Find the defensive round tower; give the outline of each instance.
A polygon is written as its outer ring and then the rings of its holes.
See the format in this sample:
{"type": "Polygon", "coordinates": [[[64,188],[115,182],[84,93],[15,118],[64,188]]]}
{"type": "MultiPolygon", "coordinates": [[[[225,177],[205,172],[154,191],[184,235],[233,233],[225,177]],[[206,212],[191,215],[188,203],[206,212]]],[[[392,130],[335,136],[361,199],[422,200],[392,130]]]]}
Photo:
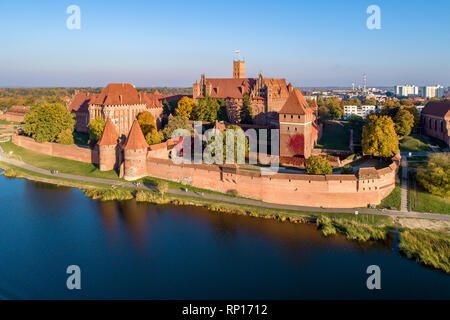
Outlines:
{"type": "Polygon", "coordinates": [[[145,139],[139,124],[137,120],[134,120],[129,134],[126,142],[123,148],[124,150],[124,179],[129,180],[134,180],[138,179],[147,175],[147,166],[146,161],[148,145],[145,139]]]}
{"type": "Polygon", "coordinates": [[[117,151],[118,135],[114,125],[109,117],[106,122],[104,130],[101,138],[97,143],[99,147],[99,165],[100,171],[106,171],[113,170],[117,165],[117,151]]]}

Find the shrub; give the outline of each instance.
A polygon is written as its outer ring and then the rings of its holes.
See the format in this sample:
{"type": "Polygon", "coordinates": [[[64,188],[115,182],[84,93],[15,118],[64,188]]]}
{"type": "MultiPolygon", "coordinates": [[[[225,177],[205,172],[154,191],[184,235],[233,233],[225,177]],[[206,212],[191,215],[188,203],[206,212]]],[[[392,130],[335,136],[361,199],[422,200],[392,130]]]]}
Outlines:
{"type": "Polygon", "coordinates": [[[306,162],[306,172],[307,174],[318,175],[331,174],[332,172],[332,167],[330,163],[326,158],[319,156],[311,156],[306,162]]]}
{"type": "Polygon", "coordinates": [[[10,168],[5,170],[2,172],[2,176],[3,174],[4,176],[9,178],[13,178],[17,176],[17,171],[13,169],[10,168]]]}
{"type": "Polygon", "coordinates": [[[169,187],[167,182],[165,181],[158,181],[156,184],[156,188],[158,192],[162,195],[163,195],[167,192],[168,188],[169,187]]]}
{"type": "Polygon", "coordinates": [[[450,273],[450,262],[449,258],[450,246],[450,240],[449,236],[443,234],[433,233],[429,231],[417,230],[405,230],[400,234],[399,241],[399,249],[406,257],[415,259],[419,262],[432,267],[444,270],[446,273],[450,273]]]}
{"type": "Polygon", "coordinates": [[[436,195],[443,197],[450,197],[450,153],[436,153],[429,156],[427,165],[425,169],[419,169],[417,172],[417,179],[420,184],[429,192],[436,195]]]}

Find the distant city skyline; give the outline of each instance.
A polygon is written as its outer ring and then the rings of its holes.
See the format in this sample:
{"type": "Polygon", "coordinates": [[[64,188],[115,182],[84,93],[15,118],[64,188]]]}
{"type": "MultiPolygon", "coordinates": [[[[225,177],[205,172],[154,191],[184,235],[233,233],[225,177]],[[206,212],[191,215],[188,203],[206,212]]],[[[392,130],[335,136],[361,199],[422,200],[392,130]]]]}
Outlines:
{"type": "Polygon", "coordinates": [[[347,88],[363,86],[363,74],[367,74],[367,87],[392,87],[405,84],[421,86],[439,85],[450,86],[450,65],[447,60],[450,49],[449,1],[412,0],[406,6],[404,1],[331,1],[319,0],[314,2],[292,1],[232,1],[222,2],[200,1],[179,1],[154,2],[131,0],[126,2],[100,1],[48,1],[31,2],[19,0],[0,3],[0,27],[2,39],[0,54],[0,87],[103,87],[108,83],[127,82],[139,87],[191,87],[203,72],[209,77],[231,77],[232,63],[236,50],[240,50],[240,56],[246,60],[246,75],[255,78],[261,71],[265,77],[284,78],[298,87],[311,88],[336,87],[347,88]],[[369,30],[366,25],[368,5],[377,4],[381,10],[381,30],[369,30]],[[81,10],[81,30],[70,30],[66,27],[67,9],[71,5],[77,5],[81,10]]]}

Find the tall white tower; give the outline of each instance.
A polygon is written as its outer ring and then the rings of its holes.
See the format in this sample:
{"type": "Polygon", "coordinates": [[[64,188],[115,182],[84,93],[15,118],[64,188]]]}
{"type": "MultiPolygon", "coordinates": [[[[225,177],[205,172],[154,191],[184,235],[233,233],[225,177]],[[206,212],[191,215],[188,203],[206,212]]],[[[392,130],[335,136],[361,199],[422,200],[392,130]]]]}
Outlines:
{"type": "Polygon", "coordinates": [[[363,77],[364,91],[366,91],[367,80],[367,76],[364,72],[363,77]]]}

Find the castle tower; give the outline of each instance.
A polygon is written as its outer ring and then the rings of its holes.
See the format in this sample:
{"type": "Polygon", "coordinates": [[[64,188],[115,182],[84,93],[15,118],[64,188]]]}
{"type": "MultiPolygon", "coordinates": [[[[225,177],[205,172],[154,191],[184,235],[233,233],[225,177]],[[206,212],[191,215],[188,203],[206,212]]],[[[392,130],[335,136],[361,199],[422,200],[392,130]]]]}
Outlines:
{"type": "Polygon", "coordinates": [[[280,134],[280,157],[291,157],[300,156],[305,158],[309,158],[314,147],[315,137],[316,132],[312,129],[315,121],[315,116],[312,108],[310,107],[299,89],[294,89],[284,105],[279,112],[280,134]]]}
{"type": "Polygon", "coordinates": [[[234,60],[233,63],[233,78],[236,79],[245,78],[245,61],[239,60],[234,60]]]}
{"type": "Polygon", "coordinates": [[[147,152],[148,145],[145,139],[139,124],[137,120],[134,120],[129,134],[126,142],[123,148],[124,150],[124,179],[129,180],[134,180],[138,179],[147,175],[147,166],[146,162],[147,152]]]}
{"type": "Polygon", "coordinates": [[[109,117],[106,122],[104,130],[101,138],[97,144],[99,147],[99,167],[100,171],[108,171],[112,170],[116,167],[117,161],[117,149],[118,135],[114,125],[109,117]]]}

